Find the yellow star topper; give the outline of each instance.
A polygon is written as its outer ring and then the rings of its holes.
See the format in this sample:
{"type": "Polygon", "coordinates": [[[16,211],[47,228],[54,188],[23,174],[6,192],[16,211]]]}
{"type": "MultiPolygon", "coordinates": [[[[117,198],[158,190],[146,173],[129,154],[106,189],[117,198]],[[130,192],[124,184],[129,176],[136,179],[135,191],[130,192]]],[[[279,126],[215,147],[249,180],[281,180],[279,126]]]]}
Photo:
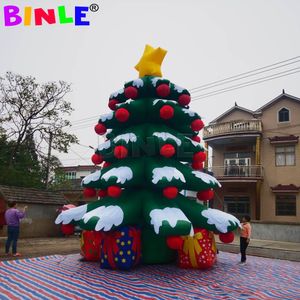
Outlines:
{"type": "Polygon", "coordinates": [[[167,52],[167,51],[159,47],[155,49],[151,46],[146,44],[145,49],[143,55],[140,60],[138,64],[134,68],[139,72],[139,76],[140,78],[146,76],[153,76],[162,77],[161,69],[161,65],[164,58],[167,52]]]}

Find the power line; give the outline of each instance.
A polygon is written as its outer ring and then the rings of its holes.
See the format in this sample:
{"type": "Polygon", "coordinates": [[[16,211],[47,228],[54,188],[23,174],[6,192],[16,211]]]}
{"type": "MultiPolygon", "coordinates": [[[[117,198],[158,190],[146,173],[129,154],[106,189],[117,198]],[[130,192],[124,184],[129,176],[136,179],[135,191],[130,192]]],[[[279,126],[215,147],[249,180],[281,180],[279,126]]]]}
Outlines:
{"type": "Polygon", "coordinates": [[[196,97],[192,100],[192,102],[195,101],[202,99],[211,97],[217,95],[225,93],[231,91],[254,85],[272,80],[279,78],[288,76],[294,74],[299,73],[300,71],[300,66],[299,68],[295,68],[295,70],[298,69],[298,71],[291,72],[283,75],[277,76],[275,76],[275,75],[284,73],[292,70],[290,70],[261,78],[240,84],[225,88],[225,89],[218,90],[208,93],[200,95],[196,97]],[[262,81],[263,78],[268,78],[263,80],[262,81]]]}
{"type": "MultiPolygon", "coordinates": [[[[282,67],[300,62],[299,58],[300,56],[295,56],[295,57],[275,63],[262,67],[258,68],[229,77],[209,83],[190,89],[189,89],[192,94],[221,85],[236,81],[256,75],[274,70],[282,67]],[[260,70],[262,72],[256,72],[260,70]]],[[[73,127],[69,127],[70,130],[75,131],[83,129],[93,125],[94,123],[83,124],[85,123],[94,120],[94,118],[99,117],[99,115],[94,115],[96,116],[92,116],[73,121],[72,123],[73,127]]],[[[194,101],[200,99],[205,95],[201,95],[197,95],[193,100],[194,101]]],[[[227,90],[228,89],[235,90],[232,85],[231,87],[223,88],[227,90]]],[[[249,85],[245,85],[249,82],[245,82],[240,85],[251,86],[249,85]]],[[[213,91],[207,94],[219,92],[219,90],[213,91]]],[[[276,74],[271,74],[268,76],[274,76],[280,74],[278,73],[276,74]]],[[[262,79],[265,77],[261,78],[255,79],[257,81],[262,79]]],[[[280,78],[281,77],[277,77],[273,79],[280,78]]],[[[289,72],[290,70],[284,71],[289,72]]],[[[290,73],[286,75],[291,75],[290,73]]],[[[265,81],[260,81],[263,82],[265,81]]]]}
{"type": "MultiPolygon", "coordinates": [[[[249,71],[232,76],[228,77],[224,79],[219,80],[209,83],[193,88],[189,89],[192,94],[194,90],[196,90],[210,86],[210,87],[215,84],[220,83],[225,81],[243,76],[254,72],[258,71],[275,66],[276,65],[282,64],[289,61],[295,60],[300,58],[300,56],[297,56],[286,60],[275,63],[249,71]]],[[[296,62],[293,62],[289,64],[292,64],[296,62]]],[[[238,80],[243,78],[238,78],[240,79],[235,79],[238,80]]],[[[276,67],[278,68],[282,67],[281,65],[280,67],[276,67]]],[[[263,71],[266,72],[268,71],[263,71]]],[[[250,76],[245,76],[248,77],[250,76]]],[[[287,63],[286,65],[288,65],[287,63]]],[[[224,82],[223,84],[225,84],[224,82]]]]}

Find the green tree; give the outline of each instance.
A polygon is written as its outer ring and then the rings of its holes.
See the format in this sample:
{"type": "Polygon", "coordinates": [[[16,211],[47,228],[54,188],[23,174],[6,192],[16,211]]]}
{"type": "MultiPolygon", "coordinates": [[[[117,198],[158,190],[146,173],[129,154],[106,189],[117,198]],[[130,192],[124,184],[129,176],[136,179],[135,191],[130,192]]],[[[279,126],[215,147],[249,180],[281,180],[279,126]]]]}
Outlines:
{"type": "Polygon", "coordinates": [[[13,169],[20,169],[15,163],[23,161],[20,157],[22,151],[32,159],[36,160],[36,165],[40,164],[42,180],[47,183],[51,169],[56,168],[55,161],[56,161],[48,151],[49,148],[61,152],[67,152],[70,145],[79,141],[76,136],[67,132],[66,129],[71,126],[70,122],[67,118],[73,110],[70,103],[65,98],[67,94],[71,91],[70,84],[63,81],[54,82],[50,82],[42,84],[38,83],[34,77],[15,74],[11,72],[7,72],[4,77],[0,77],[0,125],[5,133],[5,139],[9,144],[10,151],[7,154],[6,167],[13,169]]]}
{"type": "Polygon", "coordinates": [[[83,181],[86,195],[96,196],[96,188],[101,199],[88,204],[61,213],[55,222],[66,224],[72,222],[87,230],[109,231],[125,225],[136,225],[142,227],[142,259],[144,263],[164,263],[172,260],[172,251],[167,247],[166,239],[171,236],[193,235],[194,228],[203,228],[216,233],[228,233],[239,227],[239,221],[233,216],[215,209],[208,208],[204,205],[183,195],[180,191],[187,190],[196,192],[199,200],[210,200],[213,195],[212,189],[220,185],[216,179],[203,171],[203,163],[206,157],[205,150],[199,142],[198,134],[204,125],[199,115],[188,107],[190,100],[189,92],[166,79],[161,78],[160,68],[158,68],[164,56],[163,49],[146,48],[145,53],[137,67],[141,77],[125,84],[123,88],[110,96],[109,107],[114,111],[100,117],[95,129],[98,134],[106,134],[107,141],[98,146],[92,158],[94,163],[99,164],[105,161],[102,169],[85,177],[83,181]]]}

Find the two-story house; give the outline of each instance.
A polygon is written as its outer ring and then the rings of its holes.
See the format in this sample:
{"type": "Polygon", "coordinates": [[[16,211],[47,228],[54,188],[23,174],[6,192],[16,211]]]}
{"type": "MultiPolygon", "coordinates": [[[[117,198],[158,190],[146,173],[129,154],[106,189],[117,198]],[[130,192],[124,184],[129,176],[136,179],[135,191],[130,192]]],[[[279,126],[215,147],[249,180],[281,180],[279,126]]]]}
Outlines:
{"type": "Polygon", "coordinates": [[[282,94],[267,103],[255,111],[238,106],[237,104],[212,121],[204,129],[203,138],[205,142],[212,150],[211,165],[210,169],[223,186],[216,191],[213,205],[239,217],[246,214],[250,215],[252,219],[276,222],[300,222],[300,148],[299,144],[300,126],[300,98],[287,94],[283,90],[282,94]]]}
{"type": "Polygon", "coordinates": [[[83,199],[83,189],[81,186],[81,182],[84,177],[100,169],[100,167],[93,165],[79,165],[75,166],[70,166],[60,167],[59,170],[59,176],[58,180],[67,180],[67,183],[65,188],[59,190],[63,193],[64,197],[73,203],[81,202],[83,200],[87,201],[86,200],[88,199],[83,199]]]}

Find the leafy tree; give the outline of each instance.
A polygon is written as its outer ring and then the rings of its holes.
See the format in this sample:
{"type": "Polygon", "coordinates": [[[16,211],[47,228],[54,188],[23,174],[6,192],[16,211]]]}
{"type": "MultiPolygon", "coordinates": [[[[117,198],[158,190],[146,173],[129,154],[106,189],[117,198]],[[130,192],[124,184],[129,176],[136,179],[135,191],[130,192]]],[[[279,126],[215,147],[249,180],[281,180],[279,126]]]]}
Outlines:
{"type": "Polygon", "coordinates": [[[70,84],[63,81],[54,82],[50,82],[42,84],[38,83],[34,77],[15,74],[11,72],[7,72],[4,77],[0,77],[0,125],[5,134],[5,142],[8,144],[9,150],[6,154],[6,162],[5,166],[15,171],[20,168],[15,164],[24,162],[25,157],[29,156],[32,161],[36,161],[34,165],[39,165],[39,172],[43,179],[40,181],[48,181],[48,175],[57,165],[57,160],[48,152],[49,144],[51,149],[66,153],[71,144],[78,142],[77,136],[67,133],[65,129],[71,126],[70,122],[66,118],[73,110],[70,103],[65,100],[65,96],[71,91],[70,84]]]}

